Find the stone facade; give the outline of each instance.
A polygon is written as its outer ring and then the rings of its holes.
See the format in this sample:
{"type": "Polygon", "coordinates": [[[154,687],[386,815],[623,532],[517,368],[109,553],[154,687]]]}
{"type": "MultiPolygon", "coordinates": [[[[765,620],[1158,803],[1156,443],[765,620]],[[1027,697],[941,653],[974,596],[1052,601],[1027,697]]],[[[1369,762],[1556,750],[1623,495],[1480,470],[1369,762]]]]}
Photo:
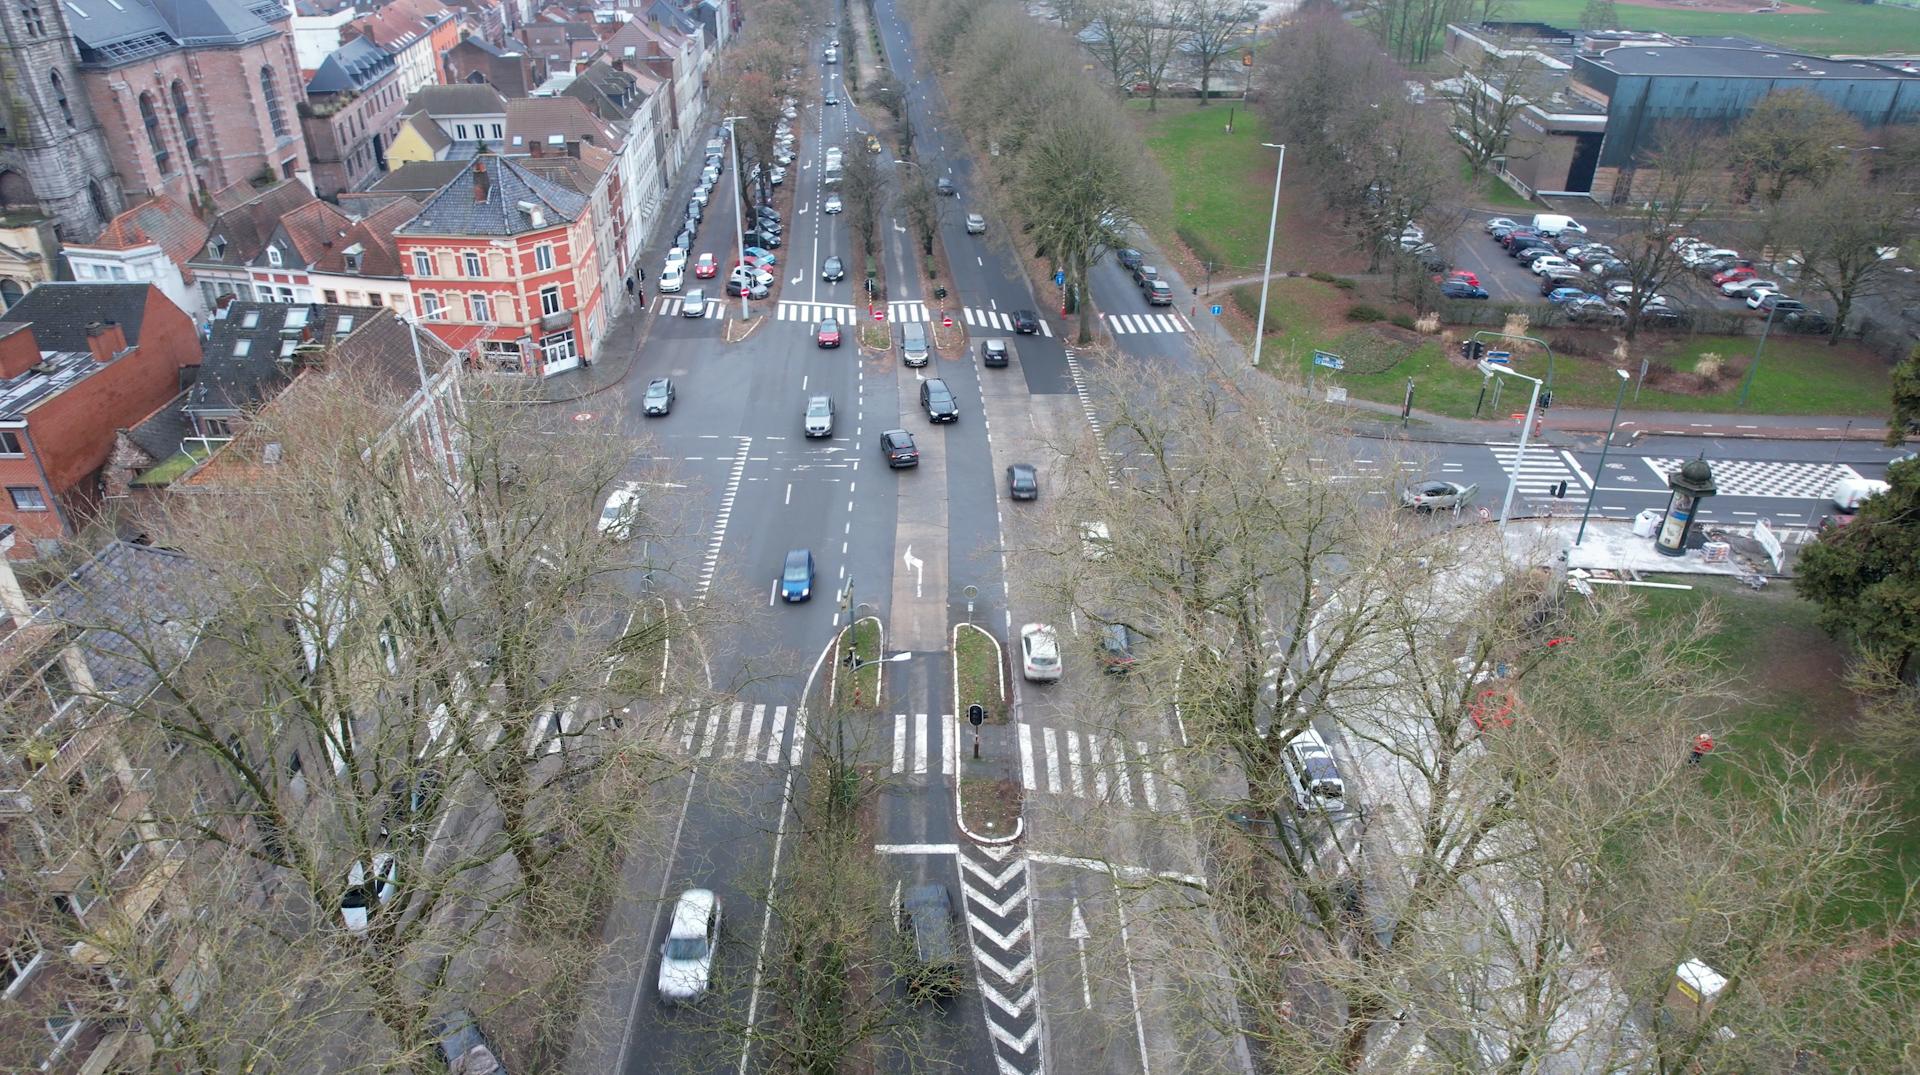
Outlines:
{"type": "Polygon", "coordinates": [[[13,225],[50,217],[60,240],[90,240],[122,207],[105,135],[92,110],[78,71],[74,45],[67,29],[64,5],[50,0],[0,5],[0,213],[13,225]]]}

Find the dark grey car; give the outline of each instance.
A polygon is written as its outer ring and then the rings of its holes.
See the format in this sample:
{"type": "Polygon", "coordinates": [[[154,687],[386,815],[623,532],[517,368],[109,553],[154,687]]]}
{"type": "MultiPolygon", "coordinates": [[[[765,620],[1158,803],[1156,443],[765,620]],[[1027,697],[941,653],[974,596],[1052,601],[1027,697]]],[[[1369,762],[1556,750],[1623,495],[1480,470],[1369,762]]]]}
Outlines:
{"type": "Polygon", "coordinates": [[[1039,490],[1036,468],[1032,464],[1016,463],[1007,467],[1007,475],[1010,498],[1016,500],[1033,500],[1038,498],[1039,490]]]}

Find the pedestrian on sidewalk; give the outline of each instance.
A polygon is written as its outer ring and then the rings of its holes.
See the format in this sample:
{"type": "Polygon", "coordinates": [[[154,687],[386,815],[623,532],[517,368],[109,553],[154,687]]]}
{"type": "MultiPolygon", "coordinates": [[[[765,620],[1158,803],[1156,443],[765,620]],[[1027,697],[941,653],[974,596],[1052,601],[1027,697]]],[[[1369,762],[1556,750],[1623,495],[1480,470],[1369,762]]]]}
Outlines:
{"type": "Polygon", "coordinates": [[[1702,732],[1694,738],[1691,748],[1688,764],[1692,766],[1699,766],[1702,762],[1703,757],[1715,747],[1714,741],[1709,734],[1702,732]]]}

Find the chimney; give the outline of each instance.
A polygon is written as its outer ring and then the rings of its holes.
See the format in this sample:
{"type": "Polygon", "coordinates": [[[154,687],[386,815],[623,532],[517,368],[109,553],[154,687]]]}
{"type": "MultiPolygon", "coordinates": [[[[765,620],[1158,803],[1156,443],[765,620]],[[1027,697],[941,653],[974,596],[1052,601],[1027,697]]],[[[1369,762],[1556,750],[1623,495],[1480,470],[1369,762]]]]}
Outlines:
{"type": "Polygon", "coordinates": [[[116,321],[108,320],[104,322],[92,322],[87,327],[88,347],[95,361],[104,364],[110,362],[128,347],[124,332],[116,321]]]}
{"type": "Polygon", "coordinates": [[[473,186],[474,202],[483,203],[488,200],[489,190],[489,179],[486,169],[485,160],[476,160],[473,170],[473,186]]]}
{"type": "Polygon", "coordinates": [[[0,324],[0,357],[0,378],[14,378],[40,362],[41,357],[38,343],[27,323],[0,324]]]}

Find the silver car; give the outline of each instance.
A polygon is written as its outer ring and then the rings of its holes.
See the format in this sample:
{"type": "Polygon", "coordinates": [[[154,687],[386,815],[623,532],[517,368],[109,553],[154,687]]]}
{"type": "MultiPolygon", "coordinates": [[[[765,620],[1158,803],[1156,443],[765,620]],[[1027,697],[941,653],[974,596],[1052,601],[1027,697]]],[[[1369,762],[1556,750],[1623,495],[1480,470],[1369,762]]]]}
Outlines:
{"type": "Polygon", "coordinates": [[[966,217],[966,233],[971,234],[984,234],[987,226],[984,216],[979,214],[969,213],[966,217]]]}
{"type": "Polygon", "coordinates": [[[675,907],[667,939],[662,946],[658,988],[661,999],[668,1003],[692,1001],[705,994],[711,983],[712,963],[720,929],[721,905],[719,898],[711,890],[695,888],[682,893],[675,907]]]}
{"type": "Polygon", "coordinates": [[[831,437],[833,432],[834,408],[831,397],[827,395],[816,395],[809,398],[804,419],[804,432],[807,437],[831,437]]]}
{"type": "Polygon", "coordinates": [[[1416,483],[1408,486],[1403,492],[1402,498],[1403,506],[1419,511],[1456,510],[1469,506],[1477,490],[1477,485],[1434,480],[1416,483]]]}

